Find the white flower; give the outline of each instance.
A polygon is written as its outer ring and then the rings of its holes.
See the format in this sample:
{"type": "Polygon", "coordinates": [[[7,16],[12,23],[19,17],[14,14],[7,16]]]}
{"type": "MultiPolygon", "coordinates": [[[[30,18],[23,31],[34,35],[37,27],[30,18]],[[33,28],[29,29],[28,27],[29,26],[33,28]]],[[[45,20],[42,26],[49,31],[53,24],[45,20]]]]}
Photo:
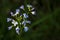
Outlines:
{"type": "Polygon", "coordinates": [[[12,19],[11,18],[7,18],[7,22],[10,22],[12,19]]]}
{"type": "Polygon", "coordinates": [[[27,32],[29,28],[28,27],[24,27],[24,31],[27,32]]]}
{"type": "Polygon", "coordinates": [[[22,23],[25,27],[26,25],[26,23],[32,24],[31,23],[30,21],[23,21],[22,23]]]}
{"type": "Polygon", "coordinates": [[[25,12],[23,15],[24,15],[24,18],[28,18],[28,16],[25,12]]]}
{"type": "Polygon", "coordinates": [[[22,5],[21,4],[20,9],[23,9],[24,11],[24,5],[22,5]]]}
{"type": "Polygon", "coordinates": [[[16,9],[16,12],[20,12],[20,10],[18,9],[16,9]]]}
{"type": "Polygon", "coordinates": [[[27,21],[25,22],[31,24],[31,21],[27,21]]]}
{"type": "Polygon", "coordinates": [[[30,9],[32,10],[36,9],[34,8],[30,9]]]}
{"type": "Polygon", "coordinates": [[[13,12],[9,13],[12,15],[10,16],[14,16],[13,12]]]}
{"type": "Polygon", "coordinates": [[[17,34],[19,35],[19,32],[20,28],[19,27],[15,27],[17,28],[15,29],[17,34]]]}
{"type": "Polygon", "coordinates": [[[15,17],[18,13],[19,15],[20,10],[18,9],[16,9],[16,13],[14,15],[15,17]]]}
{"type": "Polygon", "coordinates": [[[8,30],[11,30],[12,28],[12,26],[10,26],[9,25],[8,30]]]}
{"type": "Polygon", "coordinates": [[[32,5],[27,5],[27,7],[32,7],[32,5]]]}
{"type": "Polygon", "coordinates": [[[12,25],[13,23],[15,27],[16,25],[19,23],[14,20],[12,20],[12,25]]]}
{"type": "Polygon", "coordinates": [[[26,25],[26,21],[23,21],[22,23],[25,27],[26,25]]]}
{"type": "Polygon", "coordinates": [[[34,15],[35,15],[35,11],[30,12],[34,15]]]}

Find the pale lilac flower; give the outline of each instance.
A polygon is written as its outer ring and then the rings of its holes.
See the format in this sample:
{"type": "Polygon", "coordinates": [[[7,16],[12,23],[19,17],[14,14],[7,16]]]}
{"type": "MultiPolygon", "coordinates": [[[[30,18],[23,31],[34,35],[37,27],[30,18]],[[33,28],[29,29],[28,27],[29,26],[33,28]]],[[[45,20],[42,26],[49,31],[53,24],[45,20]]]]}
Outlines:
{"type": "Polygon", "coordinates": [[[23,9],[24,11],[24,5],[22,5],[21,4],[20,9],[23,9]]]}
{"type": "Polygon", "coordinates": [[[30,12],[34,15],[35,15],[35,11],[30,12]]]}
{"type": "Polygon", "coordinates": [[[28,16],[25,12],[23,15],[24,15],[24,18],[28,18],[28,16]]]}
{"type": "Polygon", "coordinates": [[[7,22],[10,22],[12,19],[11,18],[7,18],[7,22]]]}
{"type": "Polygon", "coordinates": [[[26,22],[27,23],[31,24],[31,21],[23,21],[22,23],[25,27],[26,26],[26,22]]]}
{"type": "Polygon", "coordinates": [[[10,16],[14,16],[13,12],[9,13],[12,15],[10,16]]]}
{"type": "Polygon", "coordinates": [[[16,9],[16,12],[20,12],[20,10],[18,9],[16,9]]]}
{"type": "Polygon", "coordinates": [[[20,28],[19,27],[15,27],[17,28],[15,29],[17,34],[19,35],[20,28]]]}
{"type": "Polygon", "coordinates": [[[24,27],[24,31],[27,32],[29,28],[28,27],[24,27]]]}
{"type": "Polygon", "coordinates": [[[25,27],[26,25],[26,21],[23,21],[22,23],[25,27]]]}
{"type": "Polygon", "coordinates": [[[19,14],[20,10],[18,9],[16,9],[16,13],[13,15],[17,16],[15,15],[19,14]]]}
{"type": "Polygon", "coordinates": [[[16,25],[19,23],[14,20],[12,20],[12,25],[13,23],[15,27],[16,25]]]}
{"type": "Polygon", "coordinates": [[[10,26],[9,25],[8,30],[11,30],[12,28],[12,26],[10,26]]]}

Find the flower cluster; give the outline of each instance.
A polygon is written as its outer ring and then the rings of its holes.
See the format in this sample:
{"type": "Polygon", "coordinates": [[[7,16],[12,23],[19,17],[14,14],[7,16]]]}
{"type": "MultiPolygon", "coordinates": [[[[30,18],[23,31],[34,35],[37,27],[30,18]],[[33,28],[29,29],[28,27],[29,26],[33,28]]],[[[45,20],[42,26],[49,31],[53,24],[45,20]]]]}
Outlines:
{"type": "Polygon", "coordinates": [[[27,24],[31,24],[31,21],[28,20],[29,16],[28,15],[31,13],[32,14],[35,15],[35,12],[34,9],[36,8],[32,7],[32,5],[26,5],[27,10],[25,9],[24,5],[22,5],[19,7],[19,9],[16,9],[16,12],[14,13],[13,12],[10,12],[11,18],[7,18],[7,22],[11,22],[12,25],[8,27],[8,30],[11,30],[12,29],[12,27],[15,27],[15,29],[17,34],[20,34],[20,32],[21,30],[24,30],[25,32],[27,32],[29,28],[28,27],[27,24]],[[23,12],[21,12],[21,9],[23,12]],[[28,10],[28,11],[27,11],[28,10]]]}

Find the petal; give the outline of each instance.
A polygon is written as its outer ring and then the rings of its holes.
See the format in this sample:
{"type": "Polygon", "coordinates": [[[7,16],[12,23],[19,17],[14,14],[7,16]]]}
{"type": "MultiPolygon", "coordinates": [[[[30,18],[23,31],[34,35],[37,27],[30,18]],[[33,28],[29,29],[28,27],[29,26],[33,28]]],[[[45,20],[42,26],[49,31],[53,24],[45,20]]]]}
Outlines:
{"type": "Polygon", "coordinates": [[[15,22],[15,24],[18,24],[18,22],[15,22]]]}
{"type": "Polygon", "coordinates": [[[34,8],[30,9],[32,10],[36,9],[34,8]]]}
{"type": "Polygon", "coordinates": [[[24,11],[24,5],[23,5],[19,7],[21,8],[19,9],[23,9],[24,11]]]}
{"type": "Polygon", "coordinates": [[[28,18],[28,16],[25,12],[23,15],[24,15],[24,18],[28,18]]]}
{"type": "Polygon", "coordinates": [[[28,27],[24,27],[24,31],[27,32],[28,31],[28,27]]]}
{"type": "Polygon", "coordinates": [[[8,30],[11,30],[12,28],[12,26],[10,26],[9,25],[8,30]]]}
{"type": "Polygon", "coordinates": [[[23,21],[22,23],[25,27],[26,25],[26,21],[23,21]]]}
{"type": "Polygon", "coordinates": [[[16,27],[16,33],[19,34],[19,32],[20,28],[18,27],[16,27]]]}
{"type": "Polygon", "coordinates": [[[31,21],[27,21],[25,22],[31,24],[31,21]]]}
{"type": "Polygon", "coordinates": [[[12,20],[12,24],[16,23],[15,22],[15,20],[12,20]]]}
{"type": "Polygon", "coordinates": [[[12,19],[11,18],[7,18],[7,22],[10,22],[12,19]]]}
{"type": "Polygon", "coordinates": [[[12,15],[10,16],[14,16],[13,12],[9,13],[12,15]]]}
{"type": "Polygon", "coordinates": [[[16,8],[16,12],[19,12],[21,10],[17,9],[16,8]]]}
{"type": "Polygon", "coordinates": [[[12,25],[13,23],[15,27],[18,23],[17,21],[13,20],[12,21],[12,25]]]}
{"type": "Polygon", "coordinates": [[[15,22],[14,25],[15,26],[19,23],[17,22],[15,22]]]}
{"type": "Polygon", "coordinates": [[[19,36],[19,31],[17,31],[16,32],[19,36]]]}
{"type": "Polygon", "coordinates": [[[35,11],[30,12],[34,15],[35,15],[35,11]]]}
{"type": "Polygon", "coordinates": [[[32,5],[27,5],[27,7],[32,7],[32,5]]]}
{"type": "Polygon", "coordinates": [[[20,10],[18,9],[16,9],[16,13],[13,15],[17,16],[15,15],[19,14],[20,10]]]}
{"type": "Polygon", "coordinates": [[[13,25],[16,26],[16,24],[13,25]]]}

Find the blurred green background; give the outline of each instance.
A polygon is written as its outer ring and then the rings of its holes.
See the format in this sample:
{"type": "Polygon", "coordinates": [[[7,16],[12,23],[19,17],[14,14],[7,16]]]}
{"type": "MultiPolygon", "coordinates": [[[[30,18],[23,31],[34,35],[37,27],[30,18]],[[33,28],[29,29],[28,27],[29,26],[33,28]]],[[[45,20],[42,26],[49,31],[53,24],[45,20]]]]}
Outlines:
{"type": "Polygon", "coordinates": [[[0,40],[60,40],[60,0],[0,0],[0,40]],[[13,29],[9,31],[8,28],[8,27],[10,24],[6,22],[6,18],[9,17],[9,12],[14,11],[15,11],[15,9],[19,7],[19,6],[23,4],[25,5],[26,4],[31,4],[35,7],[36,13],[36,15],[32,16],[34,15],[30,15],[30,19],[32,23],[31,24],[29,27],[30,28],[28,32],[25,33],[24,31],[21,35],[21,36],[16,34],[14,29],[13,29]]]}

